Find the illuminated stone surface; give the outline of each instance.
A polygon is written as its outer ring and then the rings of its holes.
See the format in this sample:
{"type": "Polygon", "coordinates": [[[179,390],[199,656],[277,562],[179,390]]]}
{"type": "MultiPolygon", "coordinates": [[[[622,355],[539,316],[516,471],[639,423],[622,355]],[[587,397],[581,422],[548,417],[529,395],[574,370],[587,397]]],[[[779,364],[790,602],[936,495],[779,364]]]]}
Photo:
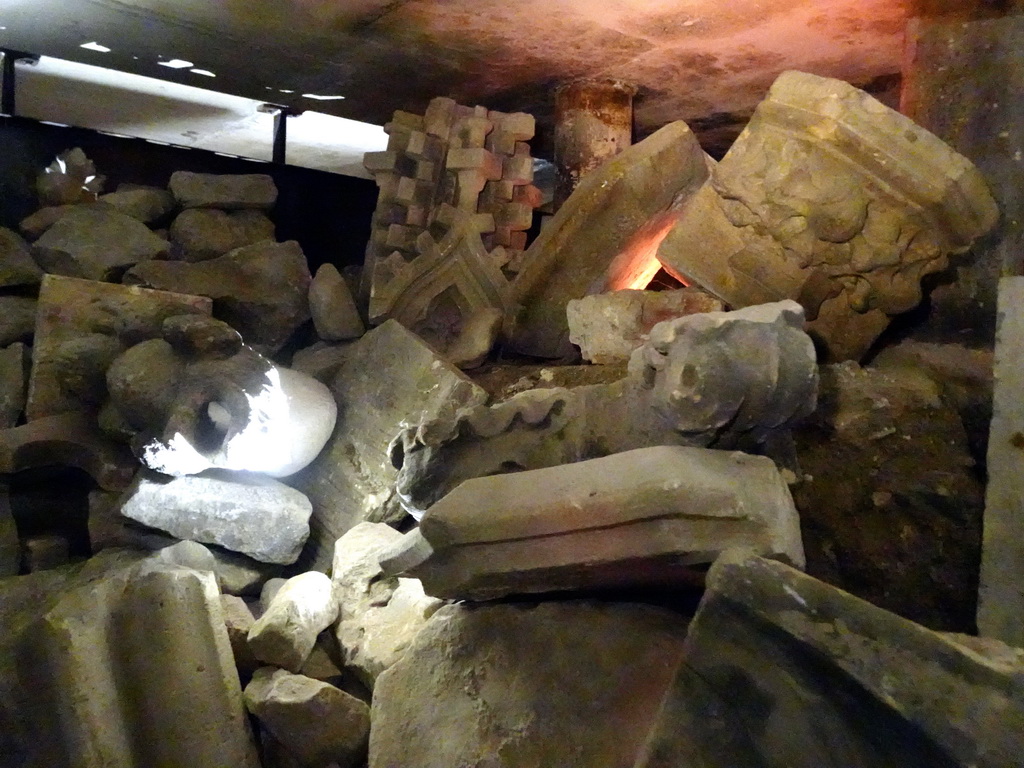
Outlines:
{"type": "Polygon", "coordinates": [[[139,185],[121,184],[115,192],[102,195],[98,198],[99,202],[108,205],[122,213],[138,220],[147,225],[155,224],[171,213],[175,206],[174,197],[164,189],[139,185]]]}
{"type": "Polygon", "coordinates": [[[318,336],[325,341],[343,341],[359,338],[365,331],[365,327],[360,317],[348,285],[335,266],[331,264],[323,264],[318,269],[310,285],[309,300],[311,314],[318,336]]]}
{"type": "Polygon", "coordinates": [[[264,214],[258,211],[246,210],[228,212],[215,209],[190,208],[181,212],[170,225],[168,235],[176,251],[185,261],[192,262],[208,260],[225,254],[234,249],[262,241],[275,239],[275,228],[273,222],[264,214]]]}
{"type": "Polygon", "coordinates": [[[227,210],[250,209],[270,209],[276,201],[278,192],[272,177],[264,174],[245,174],[241,175],[219,174],[207,174],[184,171],[172,173],[168,188],[182,208],[215,208],[227,210]]]}
{"type": "Polygon", "coordinates": [[[317,635],[335,621],[339,609],[330,578],[317,571],[310,571],[288,579],[273,596],[264,612],[248,631],[249,648],[260,661],[287,669],[297,673],[302,667],[316,643],[317,635]]]}

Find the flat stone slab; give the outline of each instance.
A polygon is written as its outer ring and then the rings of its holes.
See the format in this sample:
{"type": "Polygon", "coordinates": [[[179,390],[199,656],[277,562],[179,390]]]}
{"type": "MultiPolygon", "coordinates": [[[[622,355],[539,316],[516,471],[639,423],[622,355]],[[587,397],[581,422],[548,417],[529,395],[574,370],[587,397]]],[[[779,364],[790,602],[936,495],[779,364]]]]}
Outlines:
{"type": "Polygon", "coordinates": [[[101,195],[97,201],[108,205],[122,213],[138,220],[147,225],[154,224],[171,213],[175,206],[175,200],[169,192],[160,188],[135,185],[121,184],[115,192],[101,195]]]}
{"type": "Polygon", "coordinates": [[[263,562],[289,564],[295,561],[309,533],[308,522],[312,510],[309,502],[303,494],[273,479],[249,474],[212,470],[202,475],[180,477],[169,480],[153,473],[141,472],[122,499],[121,514],[135,521],[166,532],[178,538],[220,545],[263,562]]]}
{"type": "Polygon", "coordinates": [[[986,647],[932,631],[887,612],[780,563],[739,551],[720,557],[708,574],[707,591],[687,634],[684,660],[637,768],[667,768],[686,765],[723,766],[784,765],[793,768],[874,768],[885,765],[997,768],[1019,764],[1024,745],[1024,665],[1014,649],[986,647]]]}
{"type": "Polygon", "coordinates": [[[561,466],[467,480],[431,507],[421,521],[419,530],[408,535],[403,546],[380,560],[386,573],[402,572],[421,579],[427,594],[450,599],[490,599],[512,594],[637,584],[662,579],[686,566],[710,562],[726,548],[744,545],[802,566],[804,558],[798,518],[786,484],[770,459],[741,453],[675,446],[656,446],[561,466]]]}
{"type": "Polygon", "coordinates": [[[172,173],[168,187],[179,205],[184,208],[217,208],[225,210],[252,209],[270,210],[276,201],[278,192],[272,177],[265,174],[245,174],[241,175],[219,174],[206,174],[183,171],[172,173]]]}

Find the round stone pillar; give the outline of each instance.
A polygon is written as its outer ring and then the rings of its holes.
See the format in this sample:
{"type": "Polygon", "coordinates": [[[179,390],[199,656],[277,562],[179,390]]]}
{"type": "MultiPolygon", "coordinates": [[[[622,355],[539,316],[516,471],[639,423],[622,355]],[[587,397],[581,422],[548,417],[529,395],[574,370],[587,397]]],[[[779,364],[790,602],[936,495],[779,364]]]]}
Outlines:
{"type": "Polygon", "coordinates": [[[633,98],[636,92],[636,87],[616,80],[580,80],[563,85],[555,91],[555,107],[554,160],[557,172],[553,206],[556,211],[576,187],[585,174],[630,145],[632,141],[633,98]]]}

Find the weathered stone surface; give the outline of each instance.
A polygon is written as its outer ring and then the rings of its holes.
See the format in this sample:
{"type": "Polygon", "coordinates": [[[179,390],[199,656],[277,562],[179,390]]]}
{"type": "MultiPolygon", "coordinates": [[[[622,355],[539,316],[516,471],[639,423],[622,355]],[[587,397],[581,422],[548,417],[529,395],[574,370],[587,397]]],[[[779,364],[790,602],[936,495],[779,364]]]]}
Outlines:
{"type": "Polygon", "coordinates": [[[40,293],[26,416],[30,420],[70,411],[97,410],[106,396],[105,372],[110,363],[121,351],[143,340],[160,336],[163,321],[169,317],[184,314],[210,314],[211,302],[207,298],[48,275],[43,280],[40,293]]]}
{"type": "Polygon", "coordinates": [[[0,347],[5,347],[18,342],[31,342],[35,331],[36,318],[38,303],[34,298],[15,296],[0,296],[0,347]]]}
{"type": "Polygon", "coordinates": [[[67,466],[76,467],[88,473],[100,487],[109,490],[121,490],[128,485],[138,466],[133,456],[124,446],[111,441],[96,428],[94,420],[82,413],[65,413],[38,419],[20,426],[0,431],[0,473],[13,473],[32,468],[51,466],[67,466]]]}
{"type": "Polygon", "coordinates": [[[344,768],[358,765],[365,755],[370,729],[369,709],[364,703],[335,687],[308,677],[265,667],[258,670],[244,692],[246,706],[282,745],[304,766],[323,766],[329,764],[344,768]]]}
{"type": "Polygon", "coordinates": [[[256,620],[248,604],[239,596],[221,594],[220,599],[225,625],[235,664],[241,676],[246,679],[252,675],[260,665],[248,645],[248,633],[256,620]]]}
{"type": "Polygon", "coordinates": [[[513,299],[524,306],[509,340],[513,350],[544,357],[560,357],[572,352],[565,315],[567,302],[591,293],[634,287],[637,268],[646,269],[654,262],[650,249],[678,213],[678,207],[703,184],[709,175],[704,154],[685,122],[673,122],[591,171],[527,250],[524,258],[526,265],[513,282],[513,299]],[[668,211],[675,202],[677,210],[668,211]]]}
{"type": "Polygon", "coordinates": [[[10,489],[8,483],[0,483],[0,578],[16,575],[20,569],[20,540],[16,522],[13,515],[10,502],[10,489]]]}
{"type": "Polygon", "coordinates": [[[270,478],[212,469],[203,475],[180,477],[169,480],[148,472],[141,472],[125,494],[121,510],[123,515],[142,524],[165,531],[178,538],[217,544],[264,562],[286,564],[295,562],[308,534],[308,522],[311,511],[309,502],[301,493],[270,478]]]}
{"type": "Polygon", "coordinates": [[[275,228],[273,222],[261,212],[252,210],[228,211],[200,208],[188,208],[177,216],[169,228],[169,238],[176,249],[176,253],[186,261],[192,262],[208,260],[225,254],[234,249],[266,240],[275,240],[275,228]]]}
{"type": "Polygon", "coordinates": [[[41,281],[43,272],[32,257],[28,244],[16,233],[9,229],[0,227],[0,287],[28,285],[36,285],[41,281]]]}
{"type": "Polygon", "coordinates": [[[1024,648],[1024,505],[1024,392],[1024,372],[1021,361],[1024,350],[1024,277],[1007,277],[1000,280],[995,366],[993,412],[987,455],[988,483],[986,490],[978,615],[978,626],[981,633],[1024,648]]]}
{"type": "Polygon", "coordinates": [[[724,307],[721,301],[698,289],[684,288],[673,291],[622,290],[588,296],[567,302],[567,317],[570,341],[580,347],[584,360],[600,364],[627,362],[634,349],[643,345],[656,323],[682,316],[707,312],[723,311],[724,307]]]}
{"type": "Polygon", "coordinates": [[[16,343],[0,350],[0,429],[7,429],[15,426],[25,410],[28,375],[30,364],[29,357],[30,353],[24,344],[16,343]]]}
{"type": "Polygon", "coordinates": [[[821,368],[819,409],[793,433],[802,476],[792,492],[801,518],[809,574],[935,630],[973,631],[984,490],[970,453],[968,439],[955,408],[943,401],[942,391],[922,367],[863,368],[850,361],[821,368]]]}
{"type": "Polygon", "coordinates": [[[76,147],[63,152],[36,177],[36,190],[41,206],[53,206],[95,201],[105,182],[105,177],[98,174],[95,165],[88,158],[81,149],[76,147]]]}
{"type": "Polygon", "coordinates": [[[712,184],[705,188],[661,244],[657,256],[669,273],[707,290],[738,307],[786,298],[797,299],[806,309],[811,331],[830,360],[861,359],[892,317],[917,305],[921,299],[920,277],[946,267],[948,254],[962,252],[995,225],[999,212],[977,168],[936,137],[848,83],[798,72],[785,72],[776,81],[742,134],[712,173],[712,184]]]}
{"type": "Polygon", "coordinates": [[[214,315],[239,331],[247,343],[261,351],[273,352],[279,349],[298,327],[310,317],[307,296],[311,279],[305,257],[298,243],[294,241],[279,243],[266,241],[237,249],[217,258],[196,263],[157,261],[140,264],[125,275],[124,283],[211,297],[214,302],[214,315]]]}
{"type": "Polygon", "coordinates": [[[497,405],[471,407],[417,424],[412,419],[392,445],[392,462],[401,469],[395,486],[404,507],[416,517],[463,480],[524,469],[539,469],[653,445],[681,445],[762,450],[766,440],[783,438],[789,426],[813,411],[817,384],[817,367],[812,342],[803,331],[802,309],[792,301],[735,311],[695,315],[661,323],[653,329],[646,344],[632,355],[628,376],[614,384],[527,391],[497,405]]]}
{"type": "Polygon", "coordinates": [[[23,235],[30,240],[36,240],[52,226],[58,220],[69,213],[83,207],[100,207],[106,210],[112,209],[104,203],[83,203],[66,205],[44,207],[22,220],[18,226],[23,235]]]}
{"type": "Polygon", "coordinates": [[[322,453],[311,465],[288,481],[308,495],[314,506],[310,546],[301,562],[322,571],[330,566],[335,541],[346,531],[362,520],[377,522],[401,513],[393,491],[397,472],[388,456],[388,445],[406,423],[432,419],[447,411],[484,402],[487,395],[456,369],[441,359],[417,337],[395,321],[388,321],[365,335],[351,347],[331,387],[338,404],[338,417],[334,433],[322,453]]]}
{"type": "Polygon", "coordinates": [[[289,578],[274,595],[265,611],[250,629],[248,636],[249,648],[258,660],[298,673],[315,645],[318,634],[332,624],[337,617],[339,609],[330,578],[317,571],[311,571],[289,578]]]}
{"type": "Polygon", "coordinates": [[[349,353],[352,343],[339,343],[333,344],[319,341],[306,348],[299,350],[293,355],[291,367],[295,370],[309,375],[328,385],[332,383],[349,353]]]}
{"type": "Polygon", "coordinates": [[[626,604],[566,602],[535,605],[517,604],[478,607],[446,606],[434,614],[409,651],[378,679],[372,703],[369,768],[400,766],[440,768],[463,765],[486,765],[503,768],[556,765],[562,768],[609,768],[632,765],[657,713],[659,703],[680,662],[685,623],[679,616],[653,608],[626,604]]]}
{"type": "Polygon", "coordinates": [[[471,375],[474,382],[488,392],[493,402],[500,402],[522,392],[533,389],[573,388],[596,384],[610,384],[624,378],[627,373],[626,363],[603,365],[558,365],[554,366],[498,363],[473,371],[471,375]]]}
{"type": "Polygon", "coordinates": [[[241,351],[243,342],[240,334],[228,324],[213,318],[196,315],[180,315],[167,318],[162,325],[163,336],[176,350],[190,358],[201,358],[226,359],[241,351]]]}
{"type": "Polygon", "coordinates": [[[183,171],[172,173],[169,183],[169,189],[179,204],[185,208],[217,208],[226,210],[249,209],[270,209],[277,200],[277,188],[271,176],[263,174],[230,175],[226,174],[206,174],[183,171]]]}
{"type": "Polygon", "coordinates": [[[402,534],[385,524],[363,522],[355,526],[336,542],[332,572],[334,590],[339,602],[339,617],[334,629],[342,652],[346,668],[354,672],[367,687],[372,689],[379,674],[396,662],[408,648],[426,621],[443,604],[438,599],[426,596],[418,579],[384,577],[378,559],[381,554],[402,540],[402,534]]]}
{"type": "Polygon", "coordinates": [[[408,539],[401,555],[381,561],[385,572],[403,571],[421,579],[428,594],[451,599],[491,599],[511,594],[663,582],[685,566],[708,563],[727,548],[746,545],[765,555],[781,557],[802,568],[804,561],[799,520],[786,484],[770,459],[740,453],[660,445],[562,466],[468,480],[432,506],[408,539]],[[416,556],[424,548],[420,536],[432,551],[419,563],[416,556]]]}
{"type": "Polygon", "coordinates": [[[27,573],[34,573],[67,565],[70,561],[70,543],[67,537],[54,534],[27,536],[22,542],[22,568],[27,573]]]}
{"type": "Polygon", "coordinates": [[[999,767],[1018,764],[1024,743],[1024,667],[994,660],[778,563],[740,552],[719,559],[708,574],[708,589],[687,636],[684,660],[638,768],[666,768],[683,765],[722,766],[786,765],[795,768],[865,768],[886,765],[999,767]]]}
{"type": "Polygon", "coordinates": [[[336,267],[331,264],[324,264],[319,267],[310,285],[309,300],[310,309],[317,334],[323,341],[343,341],[358,338],[365,332],[365,327],[356,307],[355,302],[348,285],[336,267]]]}
{"type": "Polygon", "coordinates": [[[106,194],[99,197],[99,202],[107,204],[122,213],[148,225],[155,223],[169,214],[174,209],[175,203],[173,196],[167,191],[160,188],[137,185],[120,185],[116,192],[106,194]]]}
{"type": "Polygon", "coordinates": [[[122,213],[97,207],[84,207],[67,214],[54,223],[33,245],[33,257],[46,272],[68,276],[102,281],[119,279],[124,270],[136,264],[166,255],[170,244],[155,234],[139,221],[122,213]]]}
{"type": "Polygon", "coordinates": [[[116,552],[100,554],[81,566],[1,581],[4,658],[16,660],[16,666],[0,666],[5,705],[0,710],[5,746],[4,757],[13,765],[149,768],[160,765],[189,765],[198,768],[259,767],[214,583],[210,575],[154,562],[139,562],[139,556],[116,552]]]}

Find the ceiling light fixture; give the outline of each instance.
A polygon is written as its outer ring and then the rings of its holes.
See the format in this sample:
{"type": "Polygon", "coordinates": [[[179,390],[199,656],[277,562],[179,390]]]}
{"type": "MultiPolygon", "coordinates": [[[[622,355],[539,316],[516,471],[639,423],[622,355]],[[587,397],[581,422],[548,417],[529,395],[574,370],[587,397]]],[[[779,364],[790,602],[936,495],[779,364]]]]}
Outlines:
{"type": "Polygon", "coordinates": [[[307,93],[302,95],[302,97],[314,100],[323,101],[341,100],[345,98],[343,95],[323,95],[307,93]]]}
{"type": "Polygon", "coordinates": [[[110,48],[93,41],[81,44],[80,48],[98,52],[107,53],[111,52],[110,48]]]}
{"type": "Polygon", "coordinates": [[[194,74],[201,75],[209,77],[216,77],[216,74],[208,70],[194,68],[189,71],[194,74]]]}
{"type": "Polygon", "coordinates": [[[158,62],[158,65],[174,69],[181,69],[192,68],[195,66],[192,62],[181,59],[174,59],[167,61],[162,61],[158,62]]]}

